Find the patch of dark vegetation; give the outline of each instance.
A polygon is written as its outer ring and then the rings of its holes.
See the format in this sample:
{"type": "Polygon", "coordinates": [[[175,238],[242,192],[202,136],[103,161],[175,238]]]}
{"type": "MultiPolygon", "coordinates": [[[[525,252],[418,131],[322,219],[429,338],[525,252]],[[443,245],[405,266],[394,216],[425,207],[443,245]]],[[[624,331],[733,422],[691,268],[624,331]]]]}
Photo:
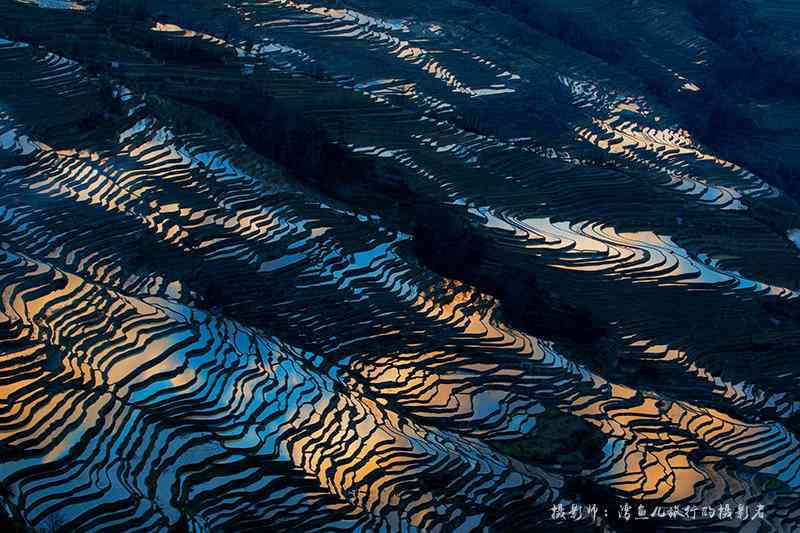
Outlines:
{"type": "Polygon", "coordinates": [[[542,414],[537,416],[536,427],[532,433],[520,439],[505,441],[498,441],[492,444],[503,453],[524,462],[550,467],[555,465],[563,474],[578,475],[583,470],[598,465],[602,457],[602,450],[607,438],[601,431],[580,417],[564,413],[553,408],[548,408],[542,414]]]}
{"type": "MultiPolygon", "coordinates": [[[[19,509],[11,502],[11,493],[4,484],[0,483],[0,530],[4,533],[34,533],[34,529],[31,525],[27,523],[19,509]]],[[[0,454],[5,452],[0,446],[0,454]]]]}
{"type": "Polygon", "coordinates": [[[800,434],[800,413],[795,413],[783,421],[783,423],[785,426],[796,434],[800,434]]]}
{"type": "Polygon", "coordinates": [[[5,533],[30,533],[32,530],[26,528],[24,524],[12,518],[7,516],[3,513],[0,513],[0,531],[3,531],[5,533]]]}
{"type": "Polygon", "coordinates": [[[177,522],[171,525],[169,529],[169,533],[189,533],[193,531],[191,519],[192,512],[184,507],[178,508],[181,512],[180,516],[177,522]]]}

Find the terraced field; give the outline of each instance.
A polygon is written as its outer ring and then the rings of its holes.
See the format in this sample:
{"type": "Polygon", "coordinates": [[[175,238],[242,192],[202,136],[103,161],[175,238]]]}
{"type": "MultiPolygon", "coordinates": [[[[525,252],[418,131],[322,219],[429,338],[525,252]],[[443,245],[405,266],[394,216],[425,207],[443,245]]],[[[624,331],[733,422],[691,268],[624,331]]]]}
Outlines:
{"type": "Polygon", "coordinates": [[[0,0],[0,525],[4,531],[548,531],[800,531],[800,227],[797,74],[799,5],[786,1],[733,1],[723,16],[693,0],[551,1],[418,1],[0,0]],[[751,83],[731,83],[735,64],[751,83]]]}

